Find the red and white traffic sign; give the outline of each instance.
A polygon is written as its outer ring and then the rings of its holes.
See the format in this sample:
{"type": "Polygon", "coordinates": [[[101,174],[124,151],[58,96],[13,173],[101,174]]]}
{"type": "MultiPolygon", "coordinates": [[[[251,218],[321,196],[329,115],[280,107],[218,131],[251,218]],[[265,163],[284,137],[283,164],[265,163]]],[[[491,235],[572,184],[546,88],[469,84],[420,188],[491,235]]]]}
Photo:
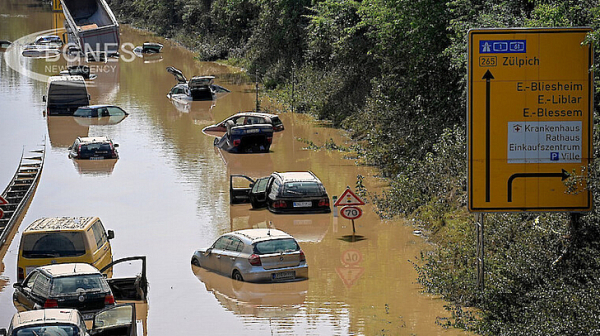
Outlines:
{"type": "Polygon", "coordinates": [[[361,205],[365,205],[364,201],[361,200],[355,193],[351,191],[348,187],[335,203],[334,206],[344,206],[361,205]]]}
{"type": "Polygon", "coordinates": [[[359,207],[353,206],[344,206],[340,211],[341,216],[347,219],[349,219],[353,220],[361,217],[362,215],[362,211],[359,207]]]}

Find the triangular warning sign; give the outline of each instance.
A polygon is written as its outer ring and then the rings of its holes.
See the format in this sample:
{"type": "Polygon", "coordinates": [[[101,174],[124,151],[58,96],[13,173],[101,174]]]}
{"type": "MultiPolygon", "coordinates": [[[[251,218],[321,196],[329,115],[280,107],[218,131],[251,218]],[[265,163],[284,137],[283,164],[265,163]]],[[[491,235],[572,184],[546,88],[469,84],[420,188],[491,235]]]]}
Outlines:
{"type": "Polygon", "coordinates": [[[358,205],[365,205],[364,201],[363,201],[355,194],[348,187],[335,203],[334,206],[339,206],[358,205]]]}
{"type": "Polygon", "coordinates": [[[350,266],[352,267],[336,267],[336,271],[338,275],[342,280],[347,288],[352,287],[364,272],[364,267],[350,266]]]}

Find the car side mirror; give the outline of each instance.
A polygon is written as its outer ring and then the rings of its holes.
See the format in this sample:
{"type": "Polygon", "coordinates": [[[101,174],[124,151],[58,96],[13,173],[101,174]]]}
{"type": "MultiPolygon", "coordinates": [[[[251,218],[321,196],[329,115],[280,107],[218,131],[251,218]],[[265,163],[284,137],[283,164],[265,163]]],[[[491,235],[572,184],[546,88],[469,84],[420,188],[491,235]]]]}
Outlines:
{"type": "Polygon", "coordinates": [[[115,236],[114,231],[112,230],[108,230],[107,232],[107,236],[109,240],[114,238],[115,236]]]}
{"type": "Polygon", "coordinates": [[[17,282],[18,283],[13,283],[13,288],[21,288],[22,286],[22,284],[17,282]]]}
{"type": "Polygon", "coordinates": [[[205,253],[206,255],[210,255],[212,251],[212,248],[208,248],[205,253]]]}
{"type": "Polygon", "coordinates": [[[114,147],[117,148],[119,147],[119,144],[113,144],[114,147]]]}
{"type": "Polygon", "coordinates": [[[45,94],[43,97],[43,102],[47,102],[45,101],[47,100],[45,94]]]}

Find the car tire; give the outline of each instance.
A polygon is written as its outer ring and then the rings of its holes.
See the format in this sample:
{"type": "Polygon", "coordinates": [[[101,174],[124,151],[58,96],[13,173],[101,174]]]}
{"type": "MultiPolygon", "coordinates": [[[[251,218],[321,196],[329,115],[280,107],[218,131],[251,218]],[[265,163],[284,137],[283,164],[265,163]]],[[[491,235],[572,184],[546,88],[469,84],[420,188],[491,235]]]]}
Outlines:
{"type": "Polygon", "coordinates": [[[198,259],[194,257],[192,257],[191,262],[191,264],[195,266],[200,267],[200,263],[198,259]]]}
{"type": "Polygon", "coordinates": [[[244,281],[244,280],[241,274],[238,270],[234,270],[232,274],[232,279],[239,281],[244,281]]]}

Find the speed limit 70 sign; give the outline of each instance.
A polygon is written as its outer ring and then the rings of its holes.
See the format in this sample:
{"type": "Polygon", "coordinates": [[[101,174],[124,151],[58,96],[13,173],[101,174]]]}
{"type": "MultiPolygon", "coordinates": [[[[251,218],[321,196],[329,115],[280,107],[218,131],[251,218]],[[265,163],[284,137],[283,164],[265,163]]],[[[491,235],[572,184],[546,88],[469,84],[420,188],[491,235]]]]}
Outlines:
{"type": "Polygon", "coordinates": [[[362,216],[362,211],[359,207],[353,206],[346,206],[342,208],[341,208],[340,212],[341,216],[347,219],[352,219],[350,220],[356,219],[362,216]]]}

